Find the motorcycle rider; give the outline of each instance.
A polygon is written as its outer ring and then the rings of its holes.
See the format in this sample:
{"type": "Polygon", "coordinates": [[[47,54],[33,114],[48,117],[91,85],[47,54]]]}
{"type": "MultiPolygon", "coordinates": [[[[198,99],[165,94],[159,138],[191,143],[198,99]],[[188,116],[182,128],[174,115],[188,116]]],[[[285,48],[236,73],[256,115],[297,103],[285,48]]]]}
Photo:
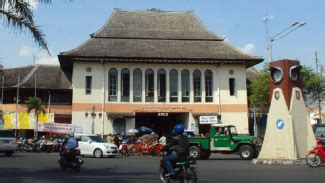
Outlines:
{"type": "Polygon", "coordinates": [[[74,137],[74,132],[72,131],[70,132],[69,132],[68,136],[64,141],[61,146],[60,157],[61,155],[61,160],[64,160],[64,156],[63,153],[64,149],[72,150],[72,151],[76,149],[79,145],[77,140],[74,137]]]}
{"type": "Polygon", "coordinates": [[[184,125],[180,124],[177,124],[174,128],[173,133],[175,134],[174,135],[171,140],[163,149],[168,150],[170,153],[170,151],[172,152],[163,159],[163,160],[165,163],[166,168],[168,172],[169,173],[165,176],[168,176],[172,178],[175,178],[175,174],[172,162],[177,159],[182,158],[187,158],[187,157],[189,154],[189,142],[188,138],[184,133],[184,125]]]}

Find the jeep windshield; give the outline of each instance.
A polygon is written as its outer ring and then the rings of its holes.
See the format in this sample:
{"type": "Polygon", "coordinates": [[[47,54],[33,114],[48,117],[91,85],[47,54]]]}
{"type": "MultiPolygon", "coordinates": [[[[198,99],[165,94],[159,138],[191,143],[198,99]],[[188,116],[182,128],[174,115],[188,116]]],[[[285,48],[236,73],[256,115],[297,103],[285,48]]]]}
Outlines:
{"type": "Polygon", "coordinates": [[[232,126],[228,129],[230,129],[230,133],[234,135],[237,135],[237,131],[235,127],[233,126],[232,126]]]}
{"type": "Polygon", "coordinates": [[[104,140],[99,136],[90,136],[88,137],[92,140],[91,141],[100,143],[104,143],[104,140]]]}

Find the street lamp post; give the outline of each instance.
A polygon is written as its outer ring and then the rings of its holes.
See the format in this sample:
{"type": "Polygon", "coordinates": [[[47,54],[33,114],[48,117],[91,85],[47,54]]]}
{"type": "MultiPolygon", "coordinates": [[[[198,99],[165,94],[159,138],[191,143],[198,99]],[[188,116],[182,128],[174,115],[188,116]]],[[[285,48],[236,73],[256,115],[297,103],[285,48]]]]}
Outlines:
{"type": "MultiPolygon", "coordinates": [[[[95,105],[93,105],[92,109],[92,113],[91,111],[90,115],[92,119],[91,130],[91,134],[95,134],[95,119],[97,115],[95,111],[95,105]]],[[[89,114],[87,111],[85,114],[86,119],[87,118],[89,114]]],[[[103,117],[102,116],[102,113],[98,113],[99,118],[103,117]]]]}
{"type": "Polygon", "coordinates": [[[94,134],[95,123],[94,122],[96,115],[95,111],[95,107],[94,105],[91,113],[92,121],[91,129],[91,133],[94,134]]]}
{"type": "Polygon", "coordinates": [[[249,109],[249,113],[254,116],[252,116],[254,121],[253,128],[254,136],[257,137],[258,135],[257,125],[256,116],[257,114],[261,115],[262,114],[262,110],[259,108],[254,108],[256,107],[249,109]]]}
{"type": "MultiPolygon", "coordinates": [[[[321,86],[318,85],[317,88],[317,93],[319,113],[319,123],[321,124],[323,123],[322,114],[321,99],[321,86]]],[[[318,62],[317,51],[315,53],[316,72],[317,77],[319,77],[318,66],[319,66],[318,62]]]]}
{"type": "Polygon", "coordinates": [[[278,33],[272,36],[270,36],[269,41],[270,57],[270,61],[272,61],[273,60],[272,55],[272,43],[277,40],[281,39],[297,29],[305,25],[307,23],[305,22],[296,22],[294,23],[288,27],[284,29],[278,33]]]}

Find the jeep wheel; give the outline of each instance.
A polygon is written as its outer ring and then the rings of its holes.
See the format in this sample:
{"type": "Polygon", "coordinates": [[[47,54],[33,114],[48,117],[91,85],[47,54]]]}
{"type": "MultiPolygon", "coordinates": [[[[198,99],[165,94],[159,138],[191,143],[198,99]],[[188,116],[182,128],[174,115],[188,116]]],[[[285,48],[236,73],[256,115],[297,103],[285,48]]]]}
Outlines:
{"type": "Polygon", "coordinates": [[[195,157],[193,158],[197,159],[201,158],[201,151],[199,147],[195,146],[190,146],[189,151],[190,149],[190,156],[195,157]]]}
{"type": "Polygon", "coordinates": [[[241,159],[246,160],[251,160],[253,158],[254,154],[254,150],[251,146],[247,145],[244,145],[240,147],[239,152],[241,159]]]}

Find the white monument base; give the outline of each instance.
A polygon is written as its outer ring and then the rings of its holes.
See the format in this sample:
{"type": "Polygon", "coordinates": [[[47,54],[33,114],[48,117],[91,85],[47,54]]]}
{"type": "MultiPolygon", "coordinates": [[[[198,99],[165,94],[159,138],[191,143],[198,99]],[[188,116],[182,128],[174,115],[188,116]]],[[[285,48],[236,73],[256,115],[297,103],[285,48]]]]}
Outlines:
{"type": "Polygon", "coordinates": [[[262,148],[256,161],[257,164],[278,164],[295,164],[296,160],[298,162],[305,158],[308,152],[316,143],[315,137],[308,119],[308,116],[300,89],[296,87],[292,89],[290,109],[288,109],[282,90],[279,88],[274,89],[267,122],[267,126],[262,148]]]}

